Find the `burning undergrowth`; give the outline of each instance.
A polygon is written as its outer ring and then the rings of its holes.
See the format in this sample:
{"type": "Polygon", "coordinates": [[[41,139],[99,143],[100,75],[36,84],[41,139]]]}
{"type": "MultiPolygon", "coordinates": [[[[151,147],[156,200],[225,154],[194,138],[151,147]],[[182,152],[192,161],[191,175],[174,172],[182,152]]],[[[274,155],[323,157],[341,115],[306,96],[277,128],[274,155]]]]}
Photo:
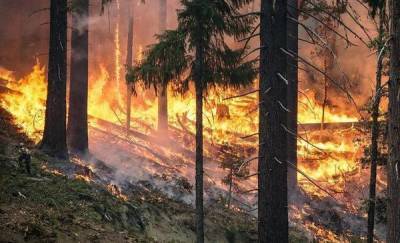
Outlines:
{"type": "MultiPolygon", "coordinates": [[[[150,96],[136,97],[132,106],[133,113],[131,130],[127,131],[124,125],[125,119],[124,107],[113,94],[119,90],[109,90],[110,76],[105,68],[100,65],[99,72],[91,76],[89,96],[89,125],[91,157],[81,160],[74,159],[76,167],[46,168],[89,182],[95,182],[104,185],[111,192],[123,200],[131,189],[139,186],[143,190],[158,190],[174,199],[192,205],[194,198],[194,151],[195,147],[194,132],[194,103],[193,94],[189,93],[182,97],[176,97],[171,94],[169,100],[170,125],[168,133],[160,133],[155,130],[157,101],[150,96]]],[[[364,235],[365,215],[360,210],[361,201],[366,198],[368,172],[359,163],[365,144],[365,134],[359,129],[356,116],[350,116],[348,112],[330,106],[325,109],[326,125],[323,130],[318,122],[321,106],[312,91],[308,89],[299,102],[299,140],[298,138],[300,192],[290,210],[291,223],[310,235],[310,239],[316,237],[342,241],[341,235],[364,235]],[[328,213],[334,207],[334,214],[328,213]]],[[[257,97],[255,93],[234,99],[224,99],[236,93],[228,90],[222,98],[218,87],[208,93],[204,122],[205,126],[204,152],[205,192],[209,203],[221,203],[235,210],[248,212],[256,216],[257,198],[256,186],[257,142],[257,97]]],[[[46,90],[44,68],[38,62],[31,74],[19,80],[15,79],[11,72],[2,71],[2,78],[7,89],[2,93],[2,106],[14,116],[15,122],[30,138],[38,142],[43,128],[43,115],[46,90]]]]}

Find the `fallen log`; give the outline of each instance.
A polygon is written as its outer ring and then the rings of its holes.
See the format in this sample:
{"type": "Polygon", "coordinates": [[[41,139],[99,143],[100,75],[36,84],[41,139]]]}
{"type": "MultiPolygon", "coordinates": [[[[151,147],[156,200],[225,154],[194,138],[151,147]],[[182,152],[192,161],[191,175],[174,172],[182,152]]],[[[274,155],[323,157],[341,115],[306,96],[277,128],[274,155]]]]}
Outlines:
{"type": "MultiPolygon", "coordinates": [[[[363,121],[358,121],[356,122],[332,122],[324,123],[324,130],[340,130],[354,128],[358,128],[358,129],[362,128],[366,128],[369,126],[371,122],[363,121]]],[[[299,124],[298,127],[299,132],[316,131],[321,130],[321,123],[302,123],[304,124],[299,124]]]]}

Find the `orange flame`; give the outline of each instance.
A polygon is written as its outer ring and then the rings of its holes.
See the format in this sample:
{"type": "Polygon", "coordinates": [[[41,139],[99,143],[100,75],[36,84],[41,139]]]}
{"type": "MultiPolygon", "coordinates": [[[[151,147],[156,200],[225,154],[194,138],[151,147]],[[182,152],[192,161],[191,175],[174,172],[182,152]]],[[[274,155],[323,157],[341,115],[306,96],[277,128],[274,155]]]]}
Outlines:
{"type": "MultiPolygon", "coordinates": [[[[358,167],[358,160],[362,146],[352,141],[357,132],[351,129],[339,133],[332,136],[331,131],[321,132],[311,132],[307,134],[308,143],[300,139],[298,143],[299,163],[299,168],[315,180],[326,182],[332,185],[340,186],[347,173],[353,173],[358,167]]],[[[204,133],[205,139],[218,143],[229,142],[253,147],[257,147],[256,139],[248,141],[239,138],[241,136],[256,133],[258,128],[257,93],[235,99],[223,99],[236,94],[236,91],[223,89],[218,87],[208,91],[204,108],[204,133]]],[[[19,125],[29,137],[38,142],[41,137],[45,107],[46,89],[45,68],[37,62],[30,74],[18,81],[14,79],[9,71],[3,69],[0,73],[0,77],[7,77],[7,87],[14,91],[3,95],[1,105],[15,117],[15,123],[19,125]]],[[[115,102],[115,94],[119,92],[118,87],[111,85],[107,85],[110,81],[110,74],[102,64],[97,71],[90,74],[88,112],[90,116],[102,119],[121,126],[125,123],[125,112],[115,102]]],[[[192,88],[188,93],[182,96],[174,96],[171,89],[168,95],[169,122],[171,126],[195,132],[195,96],[192,88]]],[[[148,133],[150,128],[143,126],[143,122],[154,129],[157,121],[157,100],[152,91],[144,90],[138,86],[141,90],[133,101],[132,108],[132,120],[134,128],[144,133],[148,133]]],[[[315,99],[312,92],[308,90],[308,98],[299,98],[299,122],[304,123],[320,122],[318,115],[322,113],[322,108],[315,99]],[[313,108],[313,112],[301,105],[306,102],[313,108]]],[[[334,110],[328,107],[325,112],[325,121],[332,122],[356,121],[358,119],[338,110],[334,110]]],[[[315,188],[306,183],[304,187],[307,191],[314,192],[315,188]]],[[[96,127],[96,119],[90,119],[90,125],[96,127]]],[[[304,178],[300,174],[300,179],[304,178]]]]}

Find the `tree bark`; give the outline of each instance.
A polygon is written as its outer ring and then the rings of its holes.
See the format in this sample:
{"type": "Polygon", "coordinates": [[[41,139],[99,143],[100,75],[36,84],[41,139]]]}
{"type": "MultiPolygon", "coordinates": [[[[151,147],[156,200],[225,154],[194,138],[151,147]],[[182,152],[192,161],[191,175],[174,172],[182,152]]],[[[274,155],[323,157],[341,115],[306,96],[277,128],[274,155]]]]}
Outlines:
{"type": "Polygon", "coordinates": [[[51,0],[50,5],[50,33],[49,50],[48,73],[48,88],[46,104],[45,121],[43,138],[40,146],[41,150],[53,156],[61,158],[68,158],[68,155],[66,139],[66,75],[67,31],[67,0],[51,0]]]}
{"type": "MultiPolygon", "coordinates": [[[[288,83],[287,107],[290,111],[288,114],[288,129],[297,135],[297,127],[298,105],[298,63],[297,59],[292,58],[288,58],[287,77],[289,84],[288,83]]],[[[295,21],[288,20],[287,23],[287,48],[297,55],[298,53],[298,25],[295,21]]],[[[288,159],[293,165],[297,166],[297,137],[291,134],[288,134],[288,143],[287,147],[288,155],[288,159]]],[[[288,191],[289,195],[293,195],[293,194],[297,188],[297,171],[293,169],[288,170],[288,191]]],[[[289,6],[298,6],[298,0],[288,0],[288,15],[296,19],[298,19],[299,14],[297,9],[289,6]]]]}
{"type": "MultiPolygon", "coordinates": [[[[128,5],[129,18],[128,29],[127,54],[126,65],[127,69],[132,68],[133,56],[133,26],[134,22],[133,15],[133,3],[128,5]]],[[[129,134],[131,119],[131,103],[133,84],[129,82],[125,85],[127,85],[127,89],[126,94],[127,102],[126,107],[127,111],[126,124],[127,135],[129,134]]]]}
{"type": "Polygon", "coordinates": [[[387,243],[396,243],[400,242],[400,162],[400,99],[399,95],[400,85],[400,0],[391,0],[390,13],[390,29],[391,45],[390,68],[389,97],[389,156],[387,168],[388,180],[388,200],[387,215],[388,219],[387,226],[387,243]]]}
{"type": "MultiPolygon", "coordinates": [[[[170,80],[162,80],[163,85],[160,85],[158,89],[158,130],[161,131],[167,131],[168,129],[168,104],[167,93],[168,89],[167,85],[164,85],[170,80]]],[[[159,25],[159,29],[160,33],[164,32],[166,30],[167,12],[166,0],[160,0],[159,25]]]]}
{"type": "Polygon", "coordinates": [[[88,38],[89,33],[88,29],[89,7],[89,0],[75,0],[74,3],[75,8],[72,14],[72,25],[73,27],[71,37],[71,54],[70,89],[69,102],[68,125],[67,131],[68,133],[68,143],[70,151],[74,153],[85,154],[88,150],[88,120],[87,116],[88,104],[88,38]]]}
{"type": "Polygon", "coordinates": [[[230,168],[229,179],[229,187],[228,194],[227,205],[228,209],[230,209],[231,201],[232,193],[232,189],[234,177],[233,172],[233,167],[230,168]]]}
{"type": "MultiPolygon", "coordinates": [[[[324,96],[322,106],[321,126],[321,131],[324,130],[325,126],[324,127],[325,121],[325,111],[328,100],[328,81],[326,76],[324,74],[324,96]]],[[[328,73],[327,62],[327,57],[325,54],[324,59],[324,72],[327,73],[328,73]]]]}
{"type": "Polygon", "coordinates": [[[204,54],[204,48],[202,43],[197,43],[196,50],[195,64],[194,77],[196,97],[196,149],[195,153],[196,161],[196,174],[195,178],[196,182],[196,225],[197,243],[204,243],[204,219],[203,196],[203,87],[203,76],[204,54]]]}
{"type": "Polygon", "coordinates": [[[259,242],[264,243],[277,242],[284,243],[288,242],[288,232],[287,169],[287,133],[285,129],[287,126],[287,86],[283,80],[277,74],[286,75],[287,65],[286,55],[280,49],[286,49],[287,41],[287,1],[261,0],[260,38],[261,47],[260,56],[260,91],[259,95],[260,99],[259,116],[259,163],[258,168],[259,172],[258,183],[258,228],[259,242]]]}
{"type": "Polygon", "coordinates": [[[373,243],[374,239],[375,212],[376,198],[376,184],[377,170],[378,150],[379,128],[379,124],[378,120],[379,116],[379,107],[381,99],[381,83],[383,64],[383,55],[380,55],[381,49],[384,48],[383,42],[384,28],[383,24],[384,16],[384,12],[381,8],[379,16],[378,44],[377,49],[378,53],[376,78],[375,89],[375,96],[373,99],[372,107],[372,111],[371,118],[372,116],[371,133],[371,146],[370,157],[371,161],[370,176],[369,199],[368,208],[368,218],[367,243],[373,243]]]}

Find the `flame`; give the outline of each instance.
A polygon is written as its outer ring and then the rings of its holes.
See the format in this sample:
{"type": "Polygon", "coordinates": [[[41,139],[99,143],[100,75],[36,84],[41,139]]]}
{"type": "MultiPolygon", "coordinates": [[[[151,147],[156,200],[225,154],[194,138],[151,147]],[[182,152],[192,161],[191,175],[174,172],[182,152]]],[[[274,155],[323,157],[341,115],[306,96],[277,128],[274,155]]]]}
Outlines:
{"type": "MultiPolygon", "coordinates": [[[[310,90],[305,90],[307,91],[302,92],[299,98],[299,103],[298,108],[299,106],[298,119],[299,123],[320,123],[322,118],[323,108],[321,103],[320,105],[316,98],[316,93],[310,90]]],[[[328,105],[325,109],[325,113],[324,122],[333,122],[337,123],[344,122],[356,122],[359,120],[356,116],[348,114],[348,111],[341,110],[340,108],[335,108],[328,105]]]]}
{"type": "Polygon", "coordinates": [[[31,73],[19,80],[18,81],[10,75],[11,73],[6,70],[0,70],[0,77],[8,77],[6,87],[17,92],[9,92],[3,96],[0,102],[2,106],[14,116],[15,122],[18,126],[20,126],[27,136],[37,142],[41,139],[41,133],[44,127],[44,119],[45,104],[47,89],[45,74],[45,67],[41,65],[38,60],[31,73]]]}
{"type": "Polygon", "coordinates": [[[108,186],[107,184],[107,189],[111,194],[124,201],[127,201],[128,199],[128,197],[122,193],[119,187],[113,184],[109,184],[108,186]]]}
{"type": "Polygon", "coordinates": [[[140,45],[139,44],[138,51],[136,58],[136,62],[140,63],[143,59],[144,58],[143,55],[143,47],[144,46],[140,45]]]}
{"type": "MultiPolygon", "coordinates": [[[[232,89],[225,90],[217,87],[208,91],[204,109],[204,138],[217,143],[230,142],[256,147],[257,141],[247,141],[239,138],[242,136],[255,133],[258,127],[257,97],[256,93],[236,99],[223,99],[238,93],[232,89]]],[[[353,130],[333,135],[329,132],[321,138],[321,131],[309,133],[309,143],[299,139],[298,150],[301,163],[299,167],[314,179],[319,180],[325,180],[333,183],[340,174],[354,171],[357,166],[357,160],[361,146],[353,143],[352,138],[356,132],[353,130]],[[322,149],[327,154],[321,153],[322,149]],[[309,145],[310,141],[314,146],[309,145]]],[[[46,87],[45,68],[38,61],[30,74],[18,81],[13,80],[11,72],[4,70],[0,73],[1,77],[7,76],[10,81],[6,84],[8,88],[18,92],[5,94],[0,104],[14,115],[16,124],[22,127],[26,134],[35,141],[39,141],[43,126],[43,118],[45,109],[46,87]]],[[[111,86],[113,90],[109,90],[108,82],[112,81],[111,76],[104,65],[98,67],[99,72],[90,73],[88,112],[90,116],[102,119],[118,125],[123,125],[125,121],[125,114],[114,101],[114,94],[118,93],[119,87],[111,86]]],[[[180,129],[187,129],[190,133],[195,133],[195,95],[192,88],[186,95],[176,96],[171,88],[168,93],[169,124],[180,129]]],[[[132,104],[134,128],[147,134],[150,128],[156,128],[157,114],[157,101],[151,90],[147,91],[140,87],[139,91],[132,104]],[[142,125],[148,123],[148,127],[142,125]]],[[[317,114],[321,114],[322,108],[314,98],[313,93],[309,90],[307,99],[300,97],[299,106],[299,123],[311,123],[320,121],[317,114]],[[302,103],[307,103],[314,108],[314,112],[304,108],[302,103]]],[[[358,119],[328,107],[325,112],[326,122],[351,122],[358,119]]],[[[96,120],[90,119],[91,126],[96,126],[96,120]]]]}
{"type": "Polygon", "coordinates": [[[14,74],[13,72],[6,69],[0,66],[0,79],[7,81],[11,81],[15,80],[14,74]]]}
{"type": "MultiPolygon", "coordinates": [[[[303,139],[298,139],[298,168],[315,181],[332,190],[340,192],[345,190],[348,177],[357,173],[360,167],[358,162],[362,153],[363,141],[355,142],[355,138],[363,137],[361,133],[353,128],[333,130],[319,130],[299,133],[303,139]]],[[[258,128],[258,97],[257,93],[233,99],[224,99],[231,96],[237,95],[237,91],[216,87],[207,91],[204,107],[204,140],[214,144],[230,143],[246,148],[253,148],[255,154],[259,139],[255,136],[245,140],[239,137],[256,133],[258,128]]],[[[7,81],[6,87],[12,91],[2,94],[1,106],[11,113],[15,119],[15,123],[32,139],[37,142],[40,140],[44,125],[44,119],[46,92],[46,82],[45,67],[38,62],[33,67],[31,73],[17,81],[11,71],[0,69],[0,77],[7,81]]],[[[105,65],[101,64],[89,74],[89,95],[88,106],[89,122],[91,127],[100,128],[99,118],[122,128],[118,137],[125,138],[124,127],[126,113],[122,109],[120,103],[116,102],[116,94],[123,94],[117,85],[109,85],[115,81],[105,65]]],[[[184,96],[176,96],[170,86],[168,94],[169,123],[172,129],[184,130],[190,133],[195,134],[195,94],[192,86],[184,96]]],[[[146,90],[142,87],[138,87],[138,96],[133,98],[132,107],[132,128],[145,134],[150,135],[156,128],[158,104],[153,90],[146,90]]],[[[321,119],[322,108],[312,91],[307,91],[307,98],[299,96],[299,123],[319,123],[321,119]]],[[[348,111],[337,108],[327,107],[325,111],[325,122],[352,122],[357,121],[357,116],[353,116],[348,111]]],[[[320,196],[326,196],[303,176],[299,173],[299,183],[304,190],[313,195],[320,196]]],[[[153,147],[161,153],[187,164],[192,163],[191,159],[166,148],[153,147]]],[[[316,232],[316,235],[323,236],[335,242],[333,234],[316,225],[309,224],[305,227],[316,232]]],[[[113,194],[123,200],[128,200],[116,186],[109,185],[108,190],[113,194]]],[[[252,177],[247,182],[243,182],[243,188],[252,189],[257,185],[256,177],[252,177]]],[[[158,160],[149,151],[141,150],[141,156],[154,161],[158,160]]],[[[142,166],[156,174],[158,170],[145,162],[142,166]]],[[[90,176],[76,174],[75,178],[90,182],[90,176]]],[[[217,168],[212,170],[212,176],[221,176],[221,170],[217,168]]],[[[219,187],[224,187],[219,180],[208,181],[219,187]]],[[[182,169],[181,174],[190,177],[188,172],[182,169]]],[[[205,154],[212,156],[212,151],[205,150],[205,154]]],[[[140,60],[141,50],[135,60],[140,60]]],[[[187,149],[194,149],[193,142],[187,149]]],[[[159,165],[165,166],[164,162],[160,160],[159,165]]],[[[129,151],[129,147],[123,148],[129,151]]]]}

